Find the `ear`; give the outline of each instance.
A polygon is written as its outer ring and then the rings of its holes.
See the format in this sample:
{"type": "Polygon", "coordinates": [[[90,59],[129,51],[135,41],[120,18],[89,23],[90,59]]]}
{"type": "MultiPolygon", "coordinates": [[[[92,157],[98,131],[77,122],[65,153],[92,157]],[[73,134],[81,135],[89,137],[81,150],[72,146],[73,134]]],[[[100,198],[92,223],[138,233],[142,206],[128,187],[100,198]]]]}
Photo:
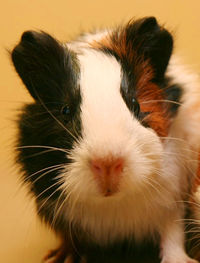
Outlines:
{"type": "Polygon", "coordinates": [[[149,18],[144,18],[128,25],[126,32],[127,44],[132,43],[133,49],[137,51],[137,55],[142,56],[145,60],[149,60],[155,74],[155,80],[159,81],[163,78],[166,69],[172,52],[173,46],[173,40],[171,34],[165,29],[159,25],[154,17],[147,17],[149,18]]]}
{"type": "Polygon", "coordinates": [[[74,85],[75,80],[74,76],[73,67],[73,61],[71,55],[67,49],[63,47],[60,43],[48,34],[44,32],[27,31],[23,33],[20,43],[15,47],[11,54],[14,65],[16,70],[32,96],[36,101],[41,101],[41,100],[45,103],[50,102],[56,99],[59,100],[65,95],[66,88],[71,85],[74,85]]]}

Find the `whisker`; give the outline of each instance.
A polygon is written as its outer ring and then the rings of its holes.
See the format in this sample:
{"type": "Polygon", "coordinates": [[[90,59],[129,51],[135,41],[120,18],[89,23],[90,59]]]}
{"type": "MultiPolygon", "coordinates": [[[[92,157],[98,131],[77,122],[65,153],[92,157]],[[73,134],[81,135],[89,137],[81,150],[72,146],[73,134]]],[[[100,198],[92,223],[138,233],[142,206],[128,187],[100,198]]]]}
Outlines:
{"type": "MultiPolygon", "coordinates": [[[[45,109],[44,111],[36,112],[33,113],[32,116],[36,116],[36,117],[44,115],[47,115],[48,114],[45,109]]],[[[58,111],[56,110],[52,110],[56,112],[58,111]]]]}
{"type": "Polygon", "coordinates": [[[154,103],[161,102],[165,102],[175,104],[180,106],[184,106],[184,104],[174,101],[170,100],[147,100],[149,101],[144,101],[140,103],[143,104],[154,103]]]}
{"type": "Polygon", "coordinates": [[[47,149],[49,150],[45,150],[31,155],[27,155],[27,156],[22,159],[25,159],[32,158],[43,154],[55,151],[55,148],[54,150],[52,149],[47,149]]]}
{"type": "Polygon", "coordinates": [[[186,222],[188,226],[189,225],[194,225],[192,224],[197,225],[199,225],[200,227],[200,220],[187,218],[181,218],[183,219],[178,219],[175,221],[180,222],[186,222]]]}
{"type": "MultiPolygon", "coordinates": [[[[57,185],[60,185],[60,182],[58,181],[56,182],[47,188],[38,195],[35,197],[38,199],[40,197],[46,192],[53,187],[57,185]]],[[[55,191],[49,196],[48,197],[46,201],[55,193],[55,191]]],[[[56,189],[57,192],[59,189],[56,189]]]]}
{"type": "Polygon", "coordinates": [[[197,228],[196,226],[196,228],[185,231],[183,232],[186,234],[192,233],[196,233],[200,234],[200,228],[197,228]]]}
{"type": "Polygon", "coordinates": [[[58,124],[70,135],[71,135],[71,136],[77,143],[77,137],[75,137],[73,133],[68,129],[67,129],[65,125],[63,125],[63,123],[57,119],[55,115],[50,111],[40,97],[35,88],[35,93],[36,93],[39,100],[41,104],[45,109],[58,124]]]}
{"type": "Polygon", "coordinates": [[[63,164],[57,164],[59,165],[55,165],[47,167],[35,172],[32,174],[28,175],[27,179],[25,179],[25,183],[26,181],[27,180],[34,176],[35,175],[39,174],[40,173],[49,169],[57,167],[61,167],[65,165],[63,164]]]}
{"type": "Polygon", "coordinates": [[[168,139],[173,140],[174,140],[186,143],[187,142],[183,139],[174,137],[166,136],[160,136],[160,138],[168,140],[168,139]]]}
{"type": "Polygon", "coordinates": [[[59,207],[59,203],[60,203],[62,197],[63,197],[66,191],[64,190],[66,189],[63,189],[57,201],[56,200],[56,204],[54,210],[53,217],[52,226],[54,226],[58,216],[66,201],[67,201],[65,197],[64,199],[61,203],[59,207]]]}
{"type": "Polygon", "coordinates": [[[72,246],[74,250],[75,252],[76,250],[77,256],[78,254],[81,259],[81,254],[78,250],[78,249],[75,244],[72,233],[72,222],[69,222],[69,232],[71,240],[72,246]]]}
{"type": "MultiPolygon", "coordinates": [[[[56,192],[60,190],[60,187],[58,187],[54,192],[50,194],[46,200],[44,201],[38,210],[38,214],[44,206],[56,192]]],[[[36,197],[38,199],[40,197],[47,191],[53,187],[57,185],[60,185],[60,181],[57,181],[57,182],[47,188],[36,197]]]]}
{"type": "MultiPolygon", "coordinates": [[[[193,236],[189,238],[187,238],[187,242],[193,242],[195,240],[197,241],[195,243],[199,241],[195,239],[199,239],[197,238],[200,237],[200,235],[196,235],[194,236],[193,236]]],[[[185,233],[185,232],[183,233],[187,235],[188,234],[192,234],[192,232],[190,233],[185,233]]],[[[199,244],[200,244],[200,243],[199,242],[199,244]]]]}
{"type": "Polygon", "coordinates": [[[65,153],[69,153],[69,151],[61,148],[51,146],[47,146],[43,145],[45,146],[41,145],[27,145],[25,146],[19,146],[14,148],[19,149],[24,149],[28,148],[26,149],[31,148],[42,148],[51,149],[56,151],[60,151],[65,153]]]}
{"type": "Polygon", "coordinates": [[[74,210],[77,203],[80,198],[80,192],[76,191],[77,192],[76,195],[76,199],[74,195],[72,202],[73,201],[71,204],[71,208],[70,206],[72,212],[74,210]]]}
{"type": "Polygon", "coordinates": [[[77,130],[77,125],[76,127],[74,120],[72,123],[72,126],[75,136],[77,136],[78,139],[79,137],[80,136],[78,131],[77,130]]]}
{"type": "Polygon", "coordinates": [[[158,194],[161,194],[161,191],[158,190],[154,184],[153,186],[154,181],[152,180],[149,181],[150,178],[149,178],[145,176],[144,178],[146,179],[145,182],[146,183],[152,187],[158,194]],[[150,183],[150,181],[151,181],[151,182],[150,183]]]}
{"type": "Polygon", "coordinates": [[[193,253],[193,251],[195,251],[200,245],[200,243],[198,239],[195,243],[196,244],[192,247],[190,252],[193,253]]]}
{"type": "Polygon", "coordinates": [[[192,201],[186,200],[178,200],[180,201],[176,201],[180,203],[185,203],[194,205],[198,207],[200,207],[200,204],[197,203],[192,201]]]}
{"type": "Polygon", "coordinates": [[[54,171],[58,170],[64,166],[62,164],[61,166],[53,168],[42,174],[33,181],[32,184],[36,183],[38,181],[47,174],[48,174],[54,171]]]}

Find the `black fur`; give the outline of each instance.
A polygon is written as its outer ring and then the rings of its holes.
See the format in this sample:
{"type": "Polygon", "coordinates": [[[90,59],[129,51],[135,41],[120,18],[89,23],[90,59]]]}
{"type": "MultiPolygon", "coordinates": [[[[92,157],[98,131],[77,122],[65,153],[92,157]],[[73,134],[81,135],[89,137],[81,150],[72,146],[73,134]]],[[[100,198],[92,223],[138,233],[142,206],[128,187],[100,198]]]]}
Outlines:
{"type": "Polygon", "coordinates": [[[169,109],[171,117],[174,117],[176,114],[181,103],[181,99],[183,94],[183,90],[181,86],[179,84],[175,83],[173,83],[173,80],[168,78],[166,78],[164,82],[162,87],[164,92],[166,101],[169,101],[164,105],[169,109]],[[174,84],[171,84],[172,83],[174,84]]]}
{"type": "Polygon", "coordinates": [[[111,245],[113,246],[108,246],[104,248],[98,247],[93,247],[88,253],[87,251],[88,256],[87,261],[89,263],[123,263],[121,262],[130,263],[158,263],[160,262],[159,257],[159,248],[157,245],[153,245],[148,239],[141,244],[133,243],[135,242],[126,241],[122,243],[118,243],[111,245]]]}
{"type": "MultiPolygon", "coordinates": [[[[112,46],[121,47],[119,46],[125,43],[120,39],[124,36],[120,34],[121,30],[125,30],[126,47],[126,54],[119,54],[118,49],[102,46],[101,50],[107,54],[114,56],[121,64],[123,71],[121,86],[121,93],[128,108],[133,112],[133,98],[137,99],[137,86],[139,78],[142,74],[144,69],[141,65],[146,61],[153,69],[153,75],[151,81],[155,83],[164,90],[163,95],[165,100],[171,100],[172,104],[165,105],[168,109],[171,117],[175,115],[178,109],[178,105],[181,99],[182,91],[181,87],[178,85],[169,85],[169,82],[165,75],[169,60],[170,59],[173,47],[173,39],[170,33],[165,29],[159,25],[154,17],[149,17],[130,22],[124,29],[118,28],[111,36],[112,46]]],[[[140,121],[149,113],[147,112],[141,112],[137,116],[140,121]]],[[[141,124],[147,126],[142,120],[141,124]]]]}
{"type": "Polygon", "coordinates": [[[66,154],[63,150],[72,148],[75,138],[81,137],[80,112],[80,101],[81,103],[80,91],[77,84],[79,76],[79,68],[74,54],[71,53],[57,41],[49,35],[43,32],[41,33],[28,31],[23,34],[20,42],[15,48],[12,53],[12,59],[18,73],[31,94],[35,100],[35,103],[25,106],[19,120],[18,160],[22,166],[24,173],[24,180],[30,183],[31,189],[38,201],[48,197],[50,202],[59,197],[60,193],[59,186],[60,186],[57,177],[61,168],[52,170],[48,167],[61,164],[66,164],[70,162],[66,154]],[[63,106],[68,105],[70,112],[70,117],[63,113],[63,106]],[[59,149],[53,149],[55,147],[59,149]]]}
{"type": "Polygon", "coordinates": [[[62,116],[61,111],[61,104],[54,104],[54,108],[51,111],[51,115],[41,104],[32,104],[25,107],[23,112],[20,117],[19,127],[20,133],[18,142],[19,150],[18,160],[23,166],[25,181],[31,182],[31,189],[38,198],[41,199],[51,196],[50,200],[58,197],[61,191],[58,190],[59,184],[51,186],[57,182],[56,177],[61,168],[50,172],[51,168],[47,168],[59,164],[66,164],[71,161],[67,158],[67,153],[64,152],[65,149],[71,150],[74,142],[73,134],[74,137],[81,136],[81,130],[79,116],[79,109],[77,112],[72,121],[76,130],[73,130],[71,122],[65,123],[65,116],[62,116]],[[54,151],[53,147],[59,148],[54,151]],[[32,148],[32,146],[36,146],[36,148],[32,148]],[[38,172],[43,169],[45,170],[38,172]]]}
{"type": "Polygon", "coordinates": [[[173,39],[170,33],[158,24],[155,17],[149,17],[138,20],[134,23],[129,24],[126,30],[127,38],[127,46],[131,42],[134,52],[137,52],[137,56],[141,56],[144,60],[148,60],[152,66],[154,70],[154,81],[158,82],[163,80],[164,75],[171,55],[173,47],[173,39]]]}
{"type": "Polygon", "coordinates": [[[16,69],[22,80],[35,100],[38,101],[42,100],[45,103],[56,103],[55,99],[59,102],[72,101],[77,91],[76,87],[77,83],[78,67],[76,63],[75,56],[65,48],[56,40],[48,34],[43,32],[39,33],[34,31],[28,31],[22,34],[21,42],[15,47],[12,53],[12,59],[16,69]]]}
{"type": "Polygon", "coordinates": [[[148,17],[131,22],[124,28],[126,29],[121,28],[117,29],[111,36],[111,41],[113,42],[113,46],[119,46],[123,44],[127,46],[126,50],[126,54],[119,54],[115,49],[104,46],[100,49],[108,54],[115,56],[117,60],[121,63],[124,70],[124,72],[131,72],[128,75],[134,76],[133,72],[135,71],[133,68],[138,66],[138,64],[144,61],[149,61],[154,71],[154,76],[153,81],[158,82],[162,82],[173,48],[173,39],[170,33],[165,29],[159,25],[154,17],[148,17]],[[119,39],[123,37],[120,33],[121,29],[123,32],[125,29],[125,43],[119,39]]]}

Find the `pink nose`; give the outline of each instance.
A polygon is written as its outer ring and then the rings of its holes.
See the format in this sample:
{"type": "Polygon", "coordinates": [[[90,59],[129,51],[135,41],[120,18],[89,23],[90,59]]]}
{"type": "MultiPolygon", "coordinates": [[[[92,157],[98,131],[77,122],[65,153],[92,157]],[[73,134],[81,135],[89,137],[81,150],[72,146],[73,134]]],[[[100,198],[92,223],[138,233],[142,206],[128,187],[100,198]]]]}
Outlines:
{"type": "Polygon", "coordinates": [[[124,159],[122,158],[107,158],[103,159],[97,159],[91,160],[91,168],[100,190],[103,194],[105,196],[109,196],[119,191],[119,188],[123,170],[124,168],[124,159]]]}

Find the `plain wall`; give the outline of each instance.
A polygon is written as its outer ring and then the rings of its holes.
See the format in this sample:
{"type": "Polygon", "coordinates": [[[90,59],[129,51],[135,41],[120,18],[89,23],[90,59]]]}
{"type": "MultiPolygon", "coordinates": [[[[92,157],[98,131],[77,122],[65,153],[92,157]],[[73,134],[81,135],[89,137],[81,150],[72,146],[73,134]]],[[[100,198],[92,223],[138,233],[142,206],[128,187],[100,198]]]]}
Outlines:
{"type": "Polygon", "coordinates": [[[18,168],[13,164],[14,141],[16,137],[15,121],[19,107],[25,102],[32,101],[14,70],[8,54],[7,49],[12,49],[14,45],[18,42],[23,31],[30,29],[42,29],[52,34],[61,41],[65,41],[76,35],[81,31],[92,29],[98,27],[102,28],[112,26],[124,21],[127,21],[133,17],[152,16],[156,16],[161,23],[166,25],[175,35],[175,50],[182,56],[184,61],[193,67],[196,71],[200,70],[200,0],[169,0],[165,1],[161,0],[92,0],[73,1],[61,0],[54,1],[50,0],[37,0],[33,1],[23,0],[0,0],[0,82],[0,132],[0,233],[0,261],[6,263],[39,263],[47,250],[56,246],[57,242],[53,234],[45,226],[41,224],[37,218],[32,200],[27,194],[26,189],[20,185],[18,168]]]}

